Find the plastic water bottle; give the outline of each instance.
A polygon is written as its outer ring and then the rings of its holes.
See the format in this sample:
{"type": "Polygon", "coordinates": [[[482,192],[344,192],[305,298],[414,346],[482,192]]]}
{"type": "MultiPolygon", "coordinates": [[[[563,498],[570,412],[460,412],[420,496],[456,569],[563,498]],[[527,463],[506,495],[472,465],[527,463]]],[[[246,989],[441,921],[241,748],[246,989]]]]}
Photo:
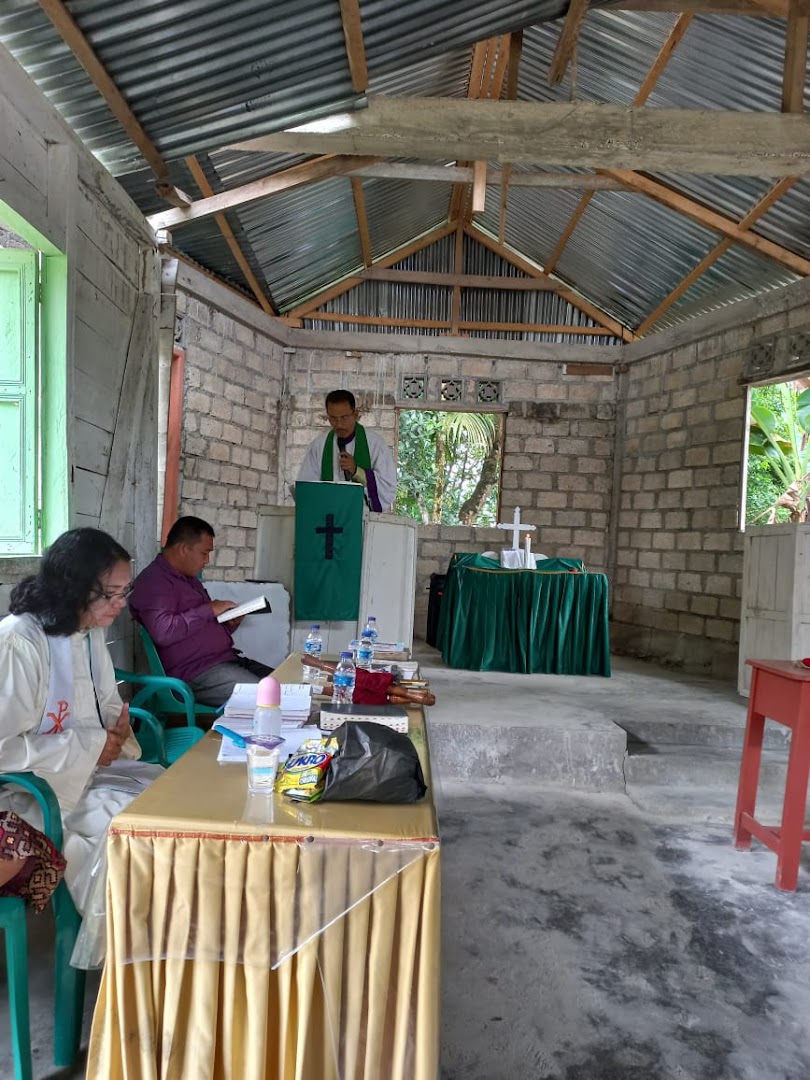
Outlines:
{"type": "Polygon", "coordinates": [[[368,636],[363,635],[356,648],[356,656],[355,665],[359,669],[371,670],[372,666],[373,652],[373,642],[368,636]]]}
{"type": "MultiPolygon", "coordinates": [[[[319,624],[312,624],[304,644],[305,655],[320,658],[323,646],[323,640],[320,631],[319,624]]],[[[321,673],[319,669],[303,663],[303,676],[305,680],[316,680],[321,673]]]]}
{"type": "Polygon", "coordinates": [[[352,660],[352,652],[345,651],[340,653],[340,659],[333,676],[333,687],[332,704],[339,705],[345,705],[352,704],[356,677],[355,665],[352,660]]]}
{"type": "Polygon", "coordinates": [[[378,639],[378,633],[376,625],[376,617],[370,614],[367,619],[366,624],[361,634],[361,638],[369,638],[373,644],[378,639]]]}

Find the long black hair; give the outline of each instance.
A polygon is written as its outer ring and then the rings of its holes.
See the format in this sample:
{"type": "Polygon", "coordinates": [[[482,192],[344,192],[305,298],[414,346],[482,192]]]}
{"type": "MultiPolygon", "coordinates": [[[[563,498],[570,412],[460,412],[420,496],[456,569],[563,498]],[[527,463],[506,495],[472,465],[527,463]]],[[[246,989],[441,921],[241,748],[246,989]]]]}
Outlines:
{"type": "Polygon", "coordinates": [[[118,563],[131,561],[131,556],[114,538],[102,531],[93,528],[83,527],[64,532],[43,554],[37,574],[24,579],[11,592],[9,610],[14,615],[29,613],[37,617],[47,635],[65,635],[73,633],[79,629],[81,614],[93,600],[101,596],[100,578],[118,563]]]}

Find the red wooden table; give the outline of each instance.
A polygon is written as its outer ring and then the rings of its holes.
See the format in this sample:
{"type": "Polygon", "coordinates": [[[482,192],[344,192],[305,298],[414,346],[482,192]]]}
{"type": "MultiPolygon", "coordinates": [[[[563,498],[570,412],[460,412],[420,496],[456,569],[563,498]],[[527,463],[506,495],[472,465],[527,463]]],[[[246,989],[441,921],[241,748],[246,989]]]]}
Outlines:
{"type": "Polygon", "coordinates": [[[776,887],[785,890],[796,890],[802,842],[810,839],[810,831],[805,830],[805,814],[810,766],[810,670],[795,661],[750,659],[746,661],[753,669],[735,816],[734,844],[737,849],[750,849],[752,836],[756,838],[777,854],[776,887]],[[791,736],[781,826],[765,826],[754,818],[765,722],[766,717],[791,729],[791,736]]]}

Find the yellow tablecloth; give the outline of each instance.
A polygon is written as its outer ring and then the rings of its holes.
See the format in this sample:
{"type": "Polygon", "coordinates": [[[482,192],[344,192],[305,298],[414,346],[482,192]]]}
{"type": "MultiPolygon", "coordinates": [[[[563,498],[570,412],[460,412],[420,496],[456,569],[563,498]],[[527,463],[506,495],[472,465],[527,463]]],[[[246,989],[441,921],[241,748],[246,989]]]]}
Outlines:
{"type": "MultiPolygon", "coordinates": [[[[204,1080],[436,1080],[438,1072],[440,943],[439,938],[440,854],[422,710],[411,711],[411,729],[428,785],[428,795],[418,804],[403,806],[352,803],[292,804],[278,796],[269,800],[259,818],[246,792],[245,766],[216,764],[220,736],[209,733],[112,823],[108,844],[107,957],[91,1033],[87,1076],[93,1080],[204,1080]]],[[[283,681],[300,680],[300,660],[291,657],[276,672],[283,681]]]]}

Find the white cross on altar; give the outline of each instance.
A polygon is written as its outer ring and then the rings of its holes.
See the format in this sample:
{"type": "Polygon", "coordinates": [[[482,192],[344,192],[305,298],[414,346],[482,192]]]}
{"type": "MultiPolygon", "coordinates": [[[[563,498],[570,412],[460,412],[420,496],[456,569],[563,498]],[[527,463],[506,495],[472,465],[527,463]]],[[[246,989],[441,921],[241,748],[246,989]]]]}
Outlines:
{"type": "Polygon", "coordinates": [[[520,532],[524,531],[527,532],[535,531],[536,527],[533,525],[521,524],[519,505],[514,512],[512,523],[499,523],[495,526],[500,529],[508,530],[512,530],[513,536],[512,550],[519,550],[520,538],[520,532]]]}

